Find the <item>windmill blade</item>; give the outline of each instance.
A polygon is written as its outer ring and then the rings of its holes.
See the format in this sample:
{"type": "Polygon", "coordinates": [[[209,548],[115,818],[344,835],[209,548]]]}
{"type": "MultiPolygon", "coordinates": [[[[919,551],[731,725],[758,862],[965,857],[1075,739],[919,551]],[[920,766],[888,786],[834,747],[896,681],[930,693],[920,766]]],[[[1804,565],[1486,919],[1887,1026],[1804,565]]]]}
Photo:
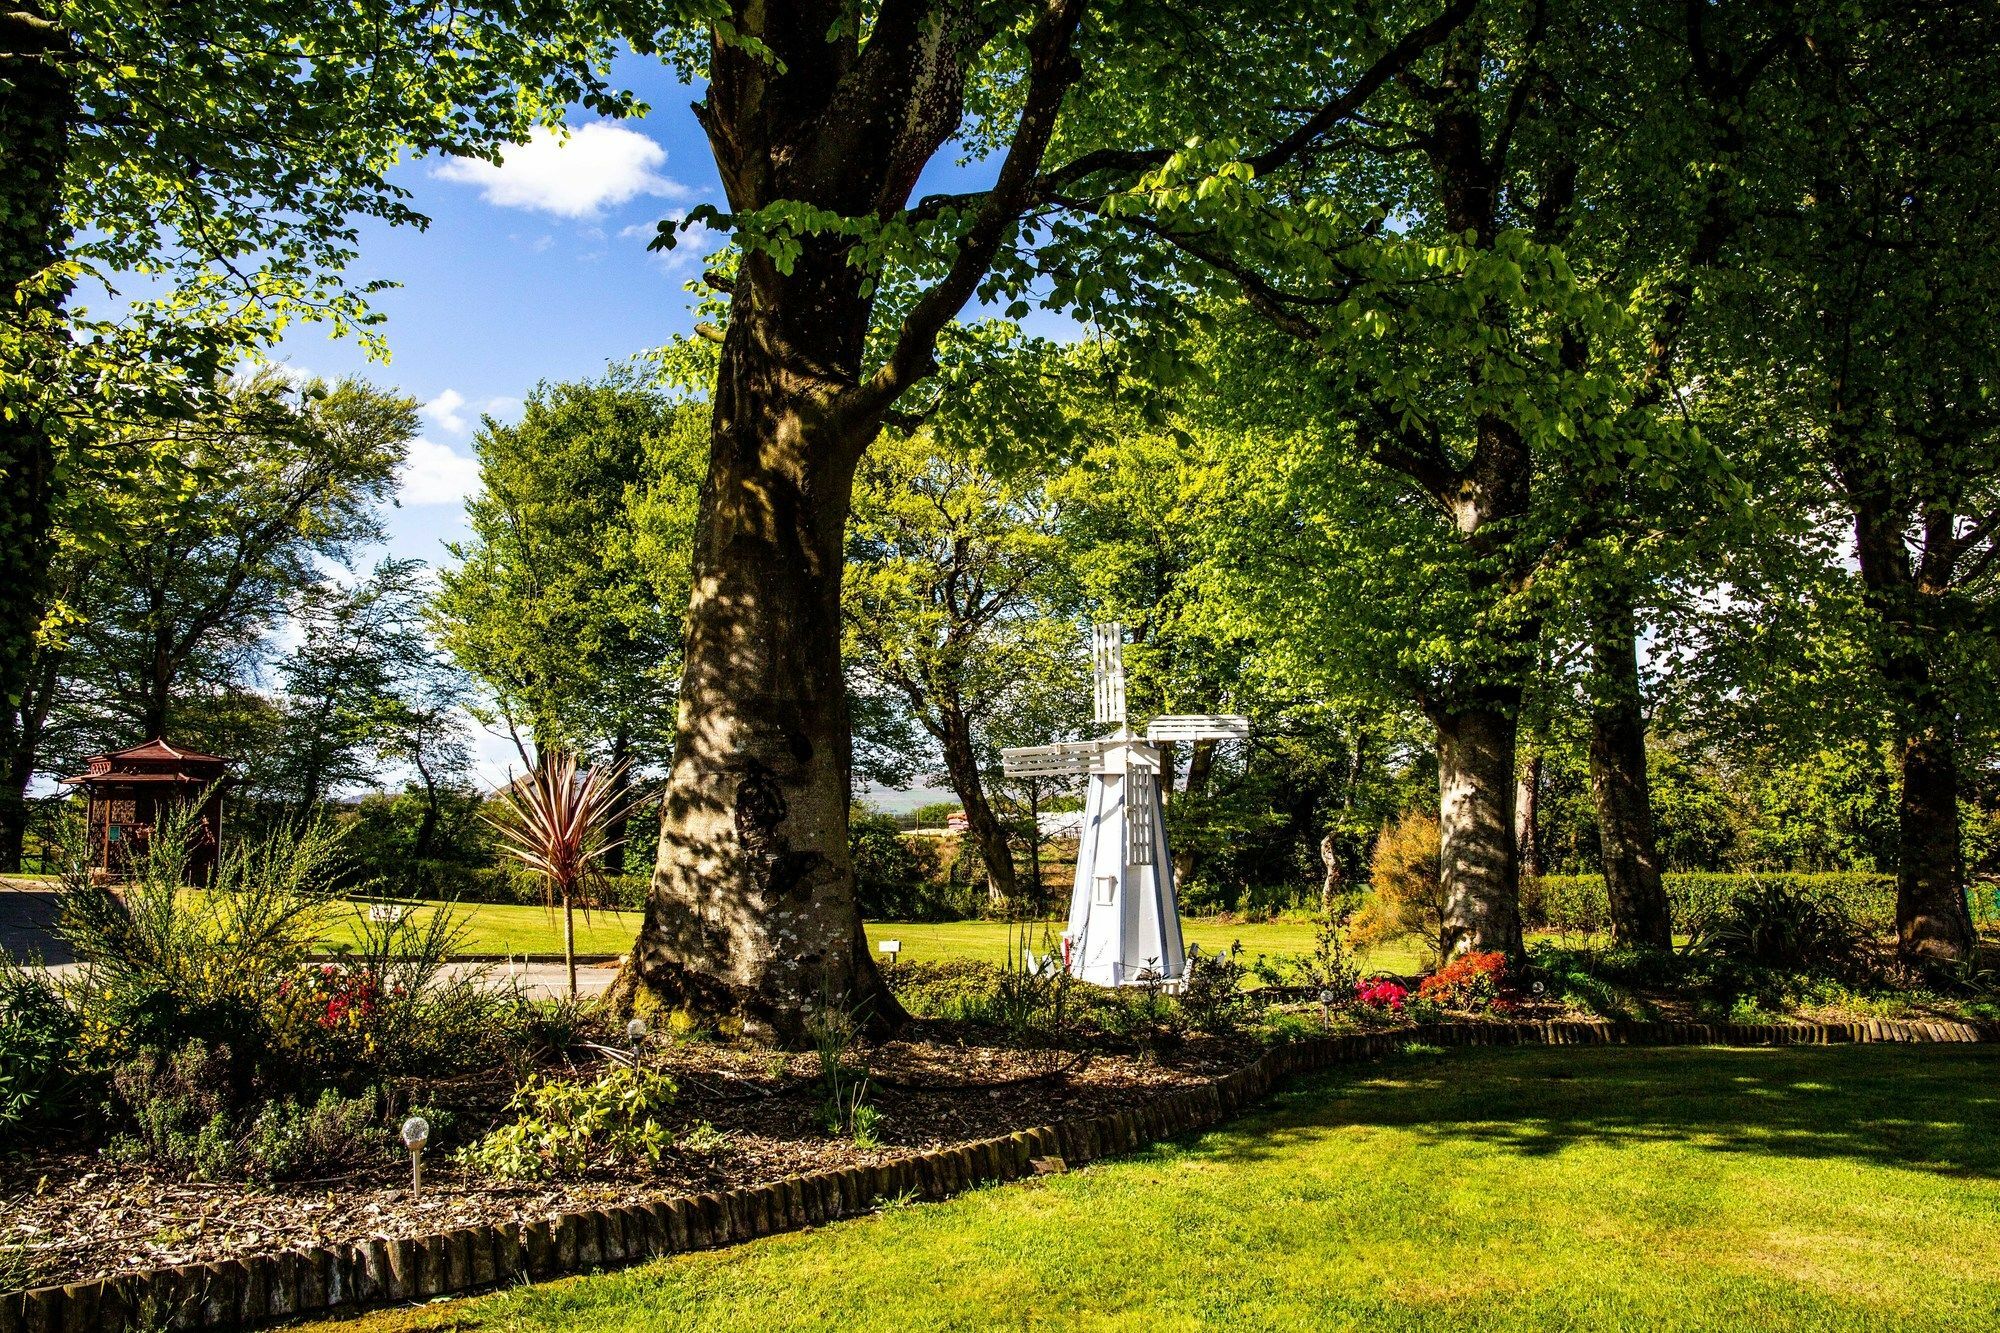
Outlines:
{"type": "Polygon", "coordinates": [[[1099,725],[1121,724],[1126,720],[1125,679],[1122,657],[1122,625],[1115,621],[1092,626],[1092,652],[1095,695],[1095,720],[1099,725]]]}
{"type": "Polygon", "coordinates": [[[1051,777],[1084,775],[1090,773],[1107,745],[1098,741],[1062,742],[1044,746],[1003,748],[1001,752],[1003,772],[1008,777],[1051,777]]]}
{"type": "Polygon", "coordinates": [[[1125,860],[1128,865],[1151,865],[1154,859],[1154,810],[1157,800],[1154,774],[1147,771],[1127,771],[1124,814],[1126,850],[1125,860]]]}
{"type": "Polygon", "coordinates": [[[1250,732],[1250,721],[1246,716],[1206,714],[1202,715],[1166,715],[1154,718],[1147,727],[1147,740],[1157,742],[1246,739],[1250,732]]]}

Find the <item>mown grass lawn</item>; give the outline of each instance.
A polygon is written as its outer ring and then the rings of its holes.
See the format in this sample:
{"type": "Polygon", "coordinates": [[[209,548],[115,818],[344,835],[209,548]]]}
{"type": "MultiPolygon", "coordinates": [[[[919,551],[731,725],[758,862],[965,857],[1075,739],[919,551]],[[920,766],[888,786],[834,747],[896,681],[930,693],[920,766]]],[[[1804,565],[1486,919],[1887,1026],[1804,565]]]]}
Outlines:
{"type": "MultiPolygon", "coordinates": [[[[901,961],[935,962],[966,958],[998,963],[1005,961],[1013,928],[1002,922],[975,921],[938,923],[870,923],[867,929],[873,946],[892,938],[902,942],[901,961]]],[[[562,947],[561,916],[532,905],[464,904],[455,909],[466,917],[468,930],[461,951],[484,954],[559,953],[562,947]]],[[[1251,924],[1189,918],[1184,925],[1185,940],[1218,951],[1240,939],[1248,961],[1259,954],[1275,957],[1310,953],[1315,939],[1311,922],[1291,920],[1251,924]]],[[[584,953],[622,953],[629,947],[640,925],[640,913],[600,911],[577,916],[577,948],[584,953]]],[[[1402,972],[1415,972],[1418,960],[1415,949],[1394,946],[1377,951],[1364,960],[1367,966],[1402,972]]],[[[343,923],[330,938],[332,942],[353,942],[352,924],[343,923]]],[[[1042,929],[1030,930],[1030,947],[1039,952],[1044,947],[1042,929]]],[[[1060,935],[1061,923],[1049,923],[1048,937],[1060,935]]],[[[437,910],[420,906],[418,912],[437,910]]]]}
{"type": "Polygon", "coordinates": [[[981,1190],[941,1205],[904,1207],[818,1230],[425,1310],[371,1316],[364,1330],[679,1330],[1080,1328],[1085,1329],[1973,1329],[2000,1325],[2000,1059],[1985,1049],[1874,1047],[1771,1049],[1521,1049],[1410,1056],[1313,1080],[1223,1130],[1060,1177],[981,1190]]]}

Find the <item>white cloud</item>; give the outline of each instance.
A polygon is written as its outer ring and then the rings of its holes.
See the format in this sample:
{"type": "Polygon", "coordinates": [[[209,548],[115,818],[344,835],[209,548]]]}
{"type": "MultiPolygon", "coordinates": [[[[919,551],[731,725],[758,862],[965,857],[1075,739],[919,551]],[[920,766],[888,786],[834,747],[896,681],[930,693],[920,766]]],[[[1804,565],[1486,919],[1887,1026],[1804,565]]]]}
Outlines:
{"type": "Polygon", "coordinates": [[[406,461],[399,478],[399,498],[402,504],[413,506],[458,504],[480,489],[479,468],[476,460],[456,452],[447,445],[420,438],[411,441],[406,461]]]}
{"type": "Polygon", "coordinates": [[[467,428],[468,423],[461,410],[467,401],[457,390],[447,388],[430,401],[422,405],[422,412],[445,430],[455,433],[463,433],[467,428]]]}
{"type": "Polygon", "coordinates": [[[571,218],[595,217],[606,205],[622,204],[638,196],[684,197],[688,188],[660,173],[667,156],[664,148],[639,132],[603,120],[581,125],[565,137],[550,129],[536,129],[528,142],[509,148],[500,164],[474,159],[451,159],[434,168],[434,177],[480,187],[484,201],[498,206],[529,209],[571,218]]]}
{"type": "Polygon", "coordinates": [[[429,401],[422,404],[420,410],[441,430],[454,435],[464,435],[479,419],[490,416],[502,421],[517,419],[524,406],[523,399],[500,394],[474,404],[456,389],[446,388],[429,401]]]}

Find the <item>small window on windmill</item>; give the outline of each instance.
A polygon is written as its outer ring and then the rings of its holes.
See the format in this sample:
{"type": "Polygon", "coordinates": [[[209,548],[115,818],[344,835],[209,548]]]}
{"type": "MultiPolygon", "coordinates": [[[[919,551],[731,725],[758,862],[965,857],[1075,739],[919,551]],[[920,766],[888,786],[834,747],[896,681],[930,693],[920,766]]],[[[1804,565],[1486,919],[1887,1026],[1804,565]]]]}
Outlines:
{"type": "Polygon", "coordinates": [[[1110,875],[1101,875],[1094,878],[1094,904],[1108,906],[1114,904],[1118,878],[1110,875]]]}
{"type": "Polygon", "coordinates": [[[1154,859],[1154,774],[1135,770],[1127,775],[1128,790],[1125,810],[1126,848],[1126,863],[1132,865],[1151,865],[1154,859]]]}

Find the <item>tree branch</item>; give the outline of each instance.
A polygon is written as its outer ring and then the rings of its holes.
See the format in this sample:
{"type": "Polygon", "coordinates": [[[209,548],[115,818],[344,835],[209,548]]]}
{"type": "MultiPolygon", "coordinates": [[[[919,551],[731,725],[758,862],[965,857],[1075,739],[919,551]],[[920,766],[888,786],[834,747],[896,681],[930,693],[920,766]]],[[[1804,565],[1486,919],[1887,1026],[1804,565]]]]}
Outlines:
{"type": "Polygon", "coordinates": [[[866,423],[879,423],[881,416],[905,389],[934,370],[936,341],[943,328],[970,299],[1008,233],[1029,206],[1039,164],[1054,131],[1057,115],[1068,89],[1081,72],[1069,48],[1085,7],[1085,0],[1047,0],[1029,36],[1030,77],[1020,116],[997,180],[959,244],[958,252],[945,276],[923,294],[903,320],[890,356],[867,380],[838,396],[834,411],[866,423]]]}

